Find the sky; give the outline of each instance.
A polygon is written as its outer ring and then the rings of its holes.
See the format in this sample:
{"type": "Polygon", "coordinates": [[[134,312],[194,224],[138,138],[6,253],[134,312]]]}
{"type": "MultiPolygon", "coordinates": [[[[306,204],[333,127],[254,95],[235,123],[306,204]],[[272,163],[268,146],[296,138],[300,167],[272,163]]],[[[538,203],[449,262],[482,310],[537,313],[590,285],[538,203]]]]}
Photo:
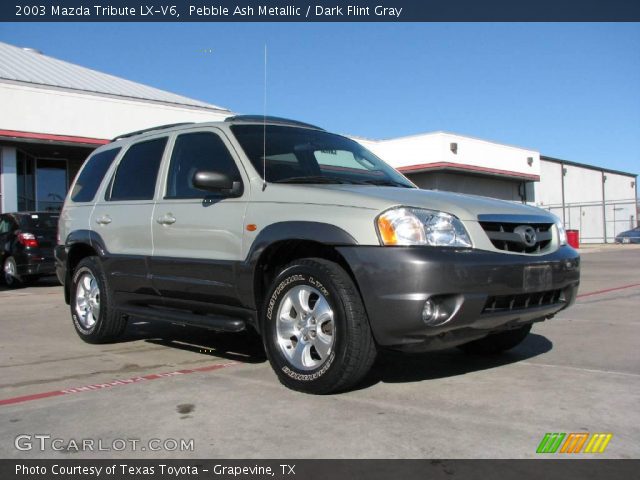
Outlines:
{"type": "Polygon", "coordinates": [[[245,113],[263,114],[264,99],[264,48],[267,44],[267,113],[313,123],[335,132],[379,139],[442,130],[537,150],[544,155],[640,174],[640,23],[545,23],[461,24],[430,23],[394,24],[362,23],[320,24],[302,23],[188,23],[176,24],[0,23],[0,41],[35,48],[50,56],[245,113]]]}

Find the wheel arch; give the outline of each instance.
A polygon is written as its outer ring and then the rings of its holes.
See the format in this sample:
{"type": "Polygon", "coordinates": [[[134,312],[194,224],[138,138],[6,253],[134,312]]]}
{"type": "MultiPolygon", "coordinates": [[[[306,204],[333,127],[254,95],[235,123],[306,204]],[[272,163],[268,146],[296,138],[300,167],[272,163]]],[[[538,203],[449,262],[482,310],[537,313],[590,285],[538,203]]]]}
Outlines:
{"type": "Polygon", "coordinates": [[[64,290],[65,302],[70,304],[70,289],[71,277],[76,267],[81,260],[89,256],[97,256],[101,257],[105,256],[107,252],[102,239],[98,233],[88,230],[79,230],[71,233],[66,240],[66,257],[64,290]]]}
{"type": "Polygon", "coordinates": [[[323,258],[337,263],[347,272],[358,288],[356,280],[348,263],[336,248],[337,246],[352,245],[357,245],[357,241],[347,232],[334,225],[318,222],[291,221],[272,224],[261,231],[254,241],[239,274],[239,283],[240,295],[243,301],[247,306],[260,310],[263,298],[270,283],[277,274],[280,268],[298,258],[315,257],[323,258]]]}

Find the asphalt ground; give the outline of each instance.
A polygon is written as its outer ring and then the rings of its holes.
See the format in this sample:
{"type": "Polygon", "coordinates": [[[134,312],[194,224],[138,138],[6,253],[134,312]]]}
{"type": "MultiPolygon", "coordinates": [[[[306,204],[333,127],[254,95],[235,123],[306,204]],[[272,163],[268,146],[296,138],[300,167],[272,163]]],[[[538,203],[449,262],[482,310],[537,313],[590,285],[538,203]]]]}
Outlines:
{"type": "Polygon", "coordinates": [[[309,396],[281,387],[265,358],[260,341],[249,335],[218,334],[191,328],[171,328],[132,320],[121,343],[97,346],[83,343],[74,332],[61,287],[51,280],[18,290],[0,290],[0,458],[103,458],[539,458],[536,449],[546,432],[605,432],[613,435],[604,453],[598,455],[578,454],[585,458],[640,458],[640,249],[634,246],[586,250],[582,257],[582,281],[578,303],[553,319],[536,325],[527,339],[516,349],[497,357],[468,356],[455,349],[423,354],[382,353],[366,381],[353,391],[331,396],[309,396]]]}

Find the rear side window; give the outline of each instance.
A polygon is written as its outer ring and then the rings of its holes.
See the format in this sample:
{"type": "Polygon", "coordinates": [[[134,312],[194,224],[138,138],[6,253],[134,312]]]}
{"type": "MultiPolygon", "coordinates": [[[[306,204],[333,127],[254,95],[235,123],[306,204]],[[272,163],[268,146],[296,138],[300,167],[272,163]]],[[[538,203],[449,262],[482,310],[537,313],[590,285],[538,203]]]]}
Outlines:
{"type": "Polygon", "coordinates": [[[130,147],[121,160],[114,178],[109,199],[113,201],[130,200],[153,200],[158,172],[164,150],[167,142],[167,137],[161,138],[135,144],[130,147]]]}
{"type": "Polygon", "coordinates": [[[87,162],[75,183],[71,195],[72,202],[89,202],[93,200],[98,189],[107,171],[120,150],[120,148],[115,148],[98,153],[90,157],[87,162]]]}
{"type": "Polygon", "coordinates": [[[226,174],[234,181],[241,181],[240,173],[233,158],[221,138],[212,132],[196,132],[179,135],[176,140],[172,155],[167,182],[166,198],[202,198],[211,194],[193,186],[193,177],[196,171],[213,171],[226,174]]]}

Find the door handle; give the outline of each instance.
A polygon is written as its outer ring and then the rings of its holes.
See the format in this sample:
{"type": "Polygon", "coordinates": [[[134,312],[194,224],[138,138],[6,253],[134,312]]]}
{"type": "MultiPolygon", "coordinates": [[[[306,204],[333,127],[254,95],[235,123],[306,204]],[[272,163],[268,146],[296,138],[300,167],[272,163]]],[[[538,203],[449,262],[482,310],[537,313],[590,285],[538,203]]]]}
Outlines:
{"type": "Polygon", "coordinates": [[[96,222],[101,225],[106,225],[111,223],[112,221],[111,217],[109,215],[105,215],[96,219],[96,222]]]}
{"type": "Polygon", "coordinates": [[[156,219],[157,223],[161,224],[162,225],[170,225],[176,222],[176,218],[170,213],[164,215],[159,217],[156,219]]]}

